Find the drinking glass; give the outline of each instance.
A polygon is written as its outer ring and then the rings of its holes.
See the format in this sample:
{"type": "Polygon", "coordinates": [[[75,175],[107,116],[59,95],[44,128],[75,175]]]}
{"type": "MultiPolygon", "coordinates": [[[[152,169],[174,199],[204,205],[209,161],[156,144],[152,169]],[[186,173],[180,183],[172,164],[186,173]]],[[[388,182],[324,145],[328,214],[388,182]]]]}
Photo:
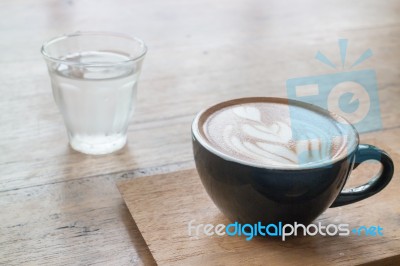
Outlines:
{"type": "Polygon", "coordinates": [[[133,113],[136,102],[137,85],[143,60],[147,50],[146,46],[142,40],[121,34],[101,32],[78,32],[73,34],[57,37],[43,44],[41,51],[46,62],[50,76],[54,99],[63,117],[72,148],[85,154],[107,154],[119,150],[126,144],[128,124],[133,113]]]}

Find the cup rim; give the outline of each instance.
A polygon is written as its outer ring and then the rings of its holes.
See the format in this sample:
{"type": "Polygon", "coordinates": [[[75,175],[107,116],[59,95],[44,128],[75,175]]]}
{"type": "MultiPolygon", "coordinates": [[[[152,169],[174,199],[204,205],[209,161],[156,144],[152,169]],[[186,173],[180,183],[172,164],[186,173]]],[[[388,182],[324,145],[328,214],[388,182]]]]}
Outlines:
{"type": "Polygon", "coordinates": [[[353,124],[343,117],[333,112],[327,110],[315,105],[301,101],[284,98],[274,97],[246,97],[242,98],[237,98],[217,103],[200,111],[195,117],[192,123],[191,131],[193,136],[193,139],[198,141],[202,147],[217,156],[225,160],[237,163],[241,165],[270,170],[290,171],[307,170],[311,170],[330,166],[339,161],[349,158],[349,155],[354,153],[359,145],[359,134],[353,124]],[[349,151],[333,159],[317,161],[309,165],[292,166],[286,165],[282,166],[278,165],[268,165],[241,160],[222,152],[210,145],[208,140],[200,134],[199,121],[203,114],[212,109],[222,105],[229,106],[230,104],[239,101],[248,102],[260,100],[267,102],[287,102],[287,105],[296,105],[307,109],[308,110],[320,112],[325,115],[343,120],[349,125],[354,135],[354,143],[349,151]]]}
{"type": "Polygon", "coordinates": [[[78,31],[73,33],[60,35],[52,38],[44,43],[41,47],[41,52],[45,59],[49,60],[53,62],[60,63],[68,65],[74,65],[96,67],[104,67],[120,65],[128,63],[137,61],[143,58],[146,54],[148,49],[145,43],[142,39],[125,34],[113,32],[101,31],[78,31]],[[48,46],[60,41],[70,38],[78,37],[80,36],[108,36],[120,38],[132,41],[138,42],[143,48],[141,52],[138,56],[116,62],[108,63],[87,63],[75,62],[62,59],[56,58],[50,55],[46,49],[48,46]]]}

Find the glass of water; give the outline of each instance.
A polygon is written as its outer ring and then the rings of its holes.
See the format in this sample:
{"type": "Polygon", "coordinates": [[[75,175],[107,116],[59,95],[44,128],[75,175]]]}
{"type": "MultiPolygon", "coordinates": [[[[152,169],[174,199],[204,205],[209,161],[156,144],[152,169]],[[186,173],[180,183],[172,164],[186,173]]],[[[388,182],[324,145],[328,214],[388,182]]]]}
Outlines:
{"type": "Polygon", "coordinates": [[[127,141],[127,128],[135,107],[137,86],[143,60],[145,56],[147,49],[143,41],[139,39],[121,34],[97,32],[79,32],[73,34],[57,37],[43,44],[41,51],[47,64],[51,80],[54,99],[63,117],[68,133],[70,144],[75,150],[88,154],[106,154],[121,149],[127,141]]]}

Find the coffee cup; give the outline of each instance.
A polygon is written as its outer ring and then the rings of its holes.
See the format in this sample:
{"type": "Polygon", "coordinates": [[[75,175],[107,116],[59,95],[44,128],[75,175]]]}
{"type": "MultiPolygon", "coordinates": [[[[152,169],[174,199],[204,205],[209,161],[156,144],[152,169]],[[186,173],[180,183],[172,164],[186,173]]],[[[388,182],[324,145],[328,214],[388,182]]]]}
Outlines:
{"type": "Polygon", "coordinates": [[[386,152],[372,145],[360,144],[357,131],[350,123],[340,116],[308,103],[280,98],[261,97],[235,99],[217,104],[198,113],[192,124],[192,138],[193,150],[196,167],[204,188],[215,204],[230,220],[242,223],[299,223],[306,224],[310,223],[328,208],[346,205],[365,199],[381,191],[390,181],[393,175],[394,167],[393,162],[386,152]],[[376,160],[382,165],[382,169],[377,177],[372,177],[368,183],[355,188],[343,189],[348,178],[354,169],[367,160],[376,160]]]}

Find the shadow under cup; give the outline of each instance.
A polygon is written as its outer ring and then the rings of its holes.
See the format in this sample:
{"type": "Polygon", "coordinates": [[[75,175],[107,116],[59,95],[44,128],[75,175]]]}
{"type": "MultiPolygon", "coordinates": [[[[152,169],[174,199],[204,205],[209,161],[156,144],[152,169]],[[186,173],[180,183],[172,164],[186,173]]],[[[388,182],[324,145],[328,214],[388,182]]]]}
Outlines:
{"type": "Polygon", "coordinates": [[[193,150],[196,167],[204,187],[216,206],[232,221],[254,224],[260,222],[264,224],[281,222],[293,224],[295,222],[305,224],[310,223],[329,207],[336,207],[352,203],[374,195],[385,187],[391,180],[394,169],[393,163],[387,153],[373,146],[358,143],[358,134],[352,126],[356,139],[354,148],[341,157],[324,164],[317,164],[303,167],[300,165],[296,168],[275,167],[271,165],[259,165],[245,162],[220,151],[211,144],[202,133],[200,129],[209,114],[215,110],[240,103],[259,102],[277,102],[300,107],[330,115],[326,110],[306,103],[278,98],[257,97],[232,100],[218,104],[199,113],[194,120],[192,126],[192,138],[193,150]],[[382,170],[379,176],[373,178],[366,184],[357,188],[342,190],[351,171],[363,162],[369,160],[376,160],[382,164],[382,170]]]}

